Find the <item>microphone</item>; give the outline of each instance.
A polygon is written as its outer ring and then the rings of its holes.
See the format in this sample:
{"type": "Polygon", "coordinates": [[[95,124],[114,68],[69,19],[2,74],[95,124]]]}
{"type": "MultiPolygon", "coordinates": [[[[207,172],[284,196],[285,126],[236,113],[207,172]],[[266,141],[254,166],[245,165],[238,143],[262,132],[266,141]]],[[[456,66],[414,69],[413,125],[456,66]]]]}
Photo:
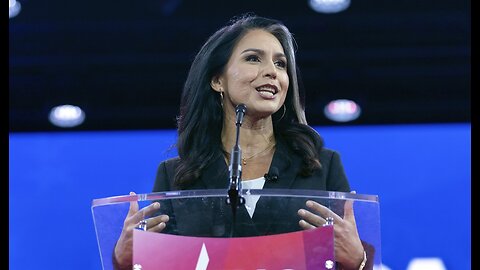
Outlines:
{"type": "Polygon", "coordinates": [[[243,103],[236,106],[236,137],[235,144],[232,149],[230,158],[229,175],[230,180],[229,184],[228,197],[226,203],[231,205],[234,215],[237,207],[245,203],[245,199],[240,195],[241,191],[241,172],[242,174],[241,158],[242,152],[239,143],[240,127],[243,121],[244,116],[246,112],[246,107],[243,103]]]}
{"type": "Polygon", "coordinates": [[[270,171],[264,175],[266,181],[269,182],[275,182],[277,181],[279,176],[279,172],[277,167],[271,167],[270,171]]]}
{"type": "MultiPolygon", "coordinates": [[[[242,124],[244,116],[246,112],[246,106],[243,104],[238,104],[236,108],[236,123],[237,127],[242,124]]],[[[238,136],[237,134],[237,138],[238,140],[238,136]]]]}

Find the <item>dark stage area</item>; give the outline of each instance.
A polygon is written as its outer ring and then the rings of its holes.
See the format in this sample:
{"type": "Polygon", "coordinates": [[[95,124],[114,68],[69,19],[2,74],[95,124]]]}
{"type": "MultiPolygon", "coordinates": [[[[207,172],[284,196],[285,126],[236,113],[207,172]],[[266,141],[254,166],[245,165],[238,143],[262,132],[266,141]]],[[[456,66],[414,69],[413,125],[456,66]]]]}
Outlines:
{"type": "Polygon", "coordinates": [[[174,128],[182,86],[195,53],[210,35],[235,15],[251,12],[283,21],[294,35],[298,45],[297,57],[307,98],[306,103],[307,120],[313,125],[353,125],[463,122],[470,122],[471,54],[470,2],[449,0],[433,1],[353,1],[347,10],[334,14],[320,14],[310,8],[307,1],[193,1],[167,0],[134,2],[130,1],[40,1],[24,0],[21,13],[9,20],[9,131],[113,130],[152,129],[174,128]],[[362,107],[362,115],[352,122],[336,123],[323,116],[323,108],[331,99],[352,99],[362,107]],[[72,104],[80,107],[87,113],[83,125],[68,129],[57,128],[48,121],[50,108],[62,104],[72,104]]]}

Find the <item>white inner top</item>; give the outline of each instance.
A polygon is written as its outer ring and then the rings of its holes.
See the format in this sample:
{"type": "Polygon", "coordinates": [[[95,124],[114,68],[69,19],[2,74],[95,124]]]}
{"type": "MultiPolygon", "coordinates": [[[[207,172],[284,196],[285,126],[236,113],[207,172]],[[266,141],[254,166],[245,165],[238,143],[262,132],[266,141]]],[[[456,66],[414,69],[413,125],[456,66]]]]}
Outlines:
{"type": "Polygon", "coordinates": [[[265,179],[264,177],[260,177],[260,178],[244,181],[242,181],[242,189],[246,190],[245,202],[245,206],[250,216],[252,218],[256,207],[256,205],[260,197],[260,195],[250,195],[250,192],[247,190],[254,189],[263,189],[263,187],[265,183],[265,179]]]}

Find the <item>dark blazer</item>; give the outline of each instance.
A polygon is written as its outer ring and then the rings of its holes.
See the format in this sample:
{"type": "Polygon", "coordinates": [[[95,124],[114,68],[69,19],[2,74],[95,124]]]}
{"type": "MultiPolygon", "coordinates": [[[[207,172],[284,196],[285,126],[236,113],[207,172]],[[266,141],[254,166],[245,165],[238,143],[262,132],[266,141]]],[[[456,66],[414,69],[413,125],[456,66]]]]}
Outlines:
{"type": "MultiPolygon", "coordinates": [[[[261,197],[257,204],[254,216],[251,219],[244,207],[239,208],[236,215],[236,228],[232,227],[231,221],[232,217],[229,209],[223,201],[211,199],[206,202],[194,202],[194,200],[177,200],[168,204],[164,203],[163,212],[167,212],[171,218],[167,225],[173,233],[196,236],[226,236],[235,228],[234,236],[248,236],[274,234],[299,230],[297,210],[305,207],[304,202],[296,198],[283,198],[261,197]],[[212,210],[210,214],[205,214],[206,209],[212,210]]],[[[272,168],[277,167],[278,177],[277,181],[266,181],[263,189],[295,189],[336,191],[349,192],[350,188],[339,154],[335,151],[324,148],[318,150],[322,168],[316,171],[310,176],[306,177],[299,175],[301,164],[301,157],[289,149],[285,143],[278,141],[269,172],[272,173],[272,168]]],[[[190,190],[211,189],[223,189],[227,190],[229,182],[228,165],[220,155],[210,166],[206,167],[200,179],[187,188],[190,190]]],[[[162,162],[159,166],[153,192],[178,190],[173,183],[175,172],[179,159],[177,157],[162,162]]]]}
{"type": "MultiPolygon", "coordinates": [[[[240,207],[234,217],[230,208],[225,202],[223,198],[211,198],[194,200],[190,199],[178,199],[170,201],[161,201],[161,212],[169,215],[170,219],[164,232],[189,236],[218,237],[237,237],[267,235],[297,231],[302,230],[298,224],[300,219],[297,213],[298,209],[305,208],[305,201],[298,198],[270,197],[261,197],[257,203],[255,213],[251,219],[244,206],[240,207]]],[[[272,168],[277,168],[278,180],[265,182],[264,189],[298,189],[349,192],[350,188],[339,153],[326,148],[318,149],[320,161],[322,168],[314,172],[311,176],[305,177],[299,174],[301,166],[301,156],[292,152],[284,142],[277,140],[276,150],[268,173],[272,174],[272,168]]],[[[228,166],[222,156],[219,156],[210,166],[206,167],[200,179],[187,188],[190,190],[213,189],[228,189],[229,181],[228,166]]],[[[177,157],[162,162],[159,166],[153,190],[155,192],[178,190],[174,184],[174,177],[179,158],[177,157]]],[[[362,241],[369,260],[365,269],[373,269],[374,247],[362,241]]],[[[343,215],[343,205],[332,205],[330,200],[327,205],[342,217],[343,215]]],[[[339,264],[337,269],[343,269],[339,264]]]]}

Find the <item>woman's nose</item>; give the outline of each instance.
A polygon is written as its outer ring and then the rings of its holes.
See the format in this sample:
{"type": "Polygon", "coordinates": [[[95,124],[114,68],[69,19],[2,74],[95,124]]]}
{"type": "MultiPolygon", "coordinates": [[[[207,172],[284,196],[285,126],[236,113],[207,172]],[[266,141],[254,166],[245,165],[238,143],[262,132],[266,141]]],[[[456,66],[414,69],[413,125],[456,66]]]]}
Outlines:
{"type": "Polygon", "coordinates": [[[273,79],[275,79],[277,76],[277,72],[275,64],[272,62],[267,62],[263,68],[262,75],[265,77],[269,77],[273,79]]]}

